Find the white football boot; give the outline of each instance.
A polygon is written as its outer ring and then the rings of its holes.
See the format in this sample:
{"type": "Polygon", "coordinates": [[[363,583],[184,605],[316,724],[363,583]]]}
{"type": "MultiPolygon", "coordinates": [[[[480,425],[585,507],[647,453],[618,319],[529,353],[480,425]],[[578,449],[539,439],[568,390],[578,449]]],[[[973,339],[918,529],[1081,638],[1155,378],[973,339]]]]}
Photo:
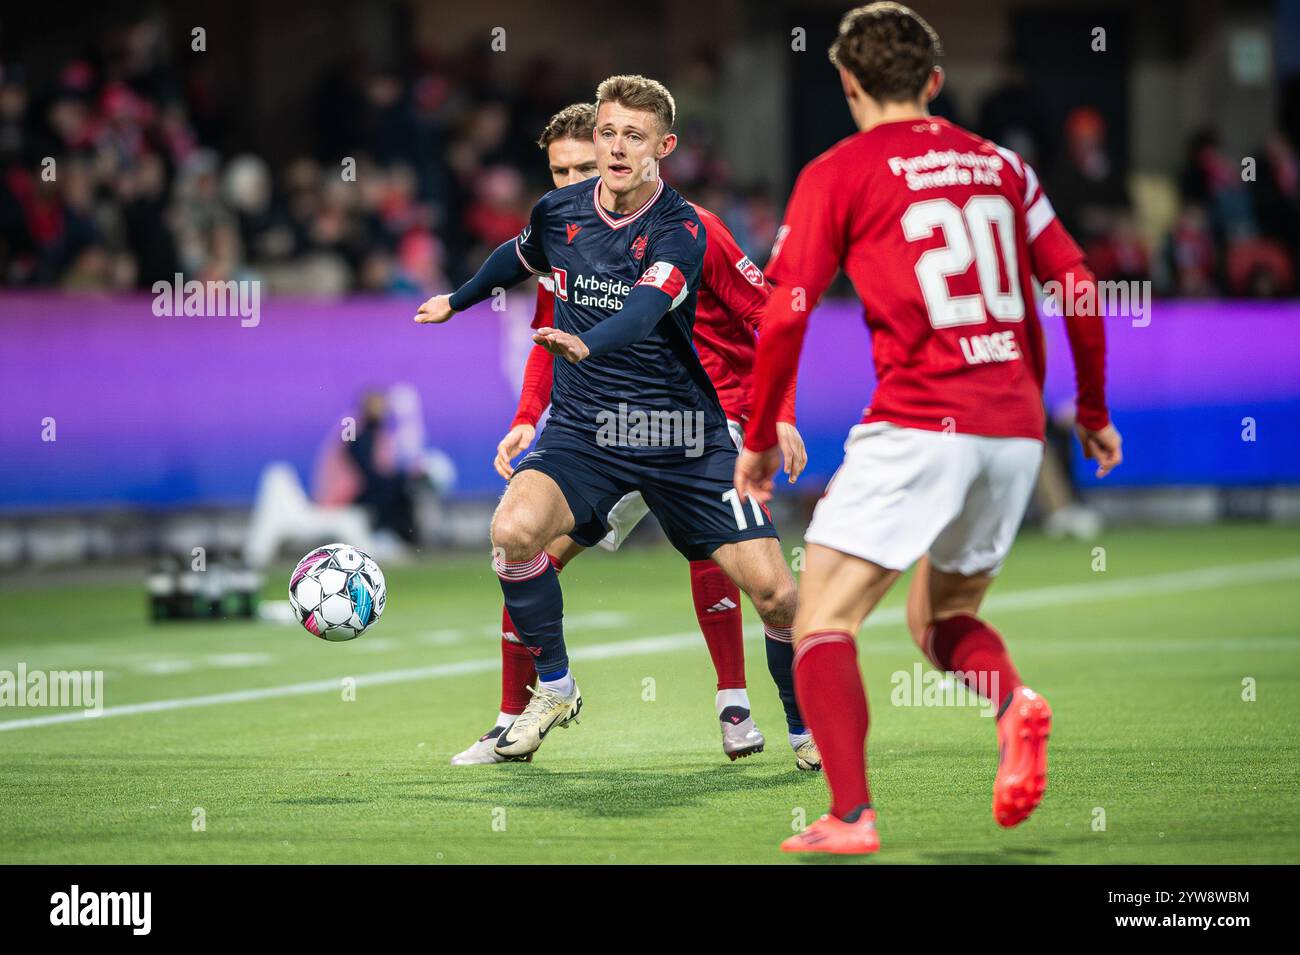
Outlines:
{"type": "MultiPolygon", "coordinates": [[[[509,727],[501,725],[496,725],[471,746],[452,757],[450,764],[454,766],[495,764],[509,761],[505,757],[497,754],[494,749],[497,738],[509,727]]],[[[531,754],[523,759],[531,762],[531,754]]]]}
{"type": "Polygon", "coordinates": [[[756,726],[748,709],[740,706],[728,706],[719,714],[723,751],[730,761],[734,761],[763,751],[765,744],[765,738],[756,726]]]}
{"type": "Polygon", "coordinates": [[[529,760],[553,727],[557,726],[565,728],[571,723],[578,722],[582,706],[582,697],[575,681],[572,693],[566,696],[547,688],[544,684],[528,688],[532,698],[523,712],[514,723],[496,738],[494,753],[504,759],[514,761],[529,760]]]}
{"type": "Polygon", "coordinates": [[[802,771],[822,771],[822,758],[814,740],[810,735],[806,735],[798,737],[792,737],[791,741],[796,759],[797,768],[802,771]]]}

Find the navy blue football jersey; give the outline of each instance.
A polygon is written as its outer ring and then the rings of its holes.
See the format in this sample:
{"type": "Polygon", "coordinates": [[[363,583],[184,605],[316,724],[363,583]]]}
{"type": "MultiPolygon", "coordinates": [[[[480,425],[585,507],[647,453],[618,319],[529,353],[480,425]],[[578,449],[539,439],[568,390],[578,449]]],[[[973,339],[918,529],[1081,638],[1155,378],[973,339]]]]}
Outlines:
{"type": "MultiPolygon", "coordinates": [[[[516,240],[516,253],[530,271],[554,279],[556,328],[580,336],[622,308],[625,298],[637,284],[653,285],[671,297],[672,306],[646,338],[630,346],[574,364],[555,359],[549,429],[559,428],[593,441],[608,415],[621,413],[686,412],[705,425],[708,444],[731,445],[722,408],[693,344],[694,313],[706,246],[706,230],[694,208],[661,180],[653,197],[637,211],[620,216],[604,209],[599,203],[600,176],[547,193],[533,208],[529,224],[516,240]]],[[[623,446],[630,453],[669,458],[664,448],[623,446]]]]}

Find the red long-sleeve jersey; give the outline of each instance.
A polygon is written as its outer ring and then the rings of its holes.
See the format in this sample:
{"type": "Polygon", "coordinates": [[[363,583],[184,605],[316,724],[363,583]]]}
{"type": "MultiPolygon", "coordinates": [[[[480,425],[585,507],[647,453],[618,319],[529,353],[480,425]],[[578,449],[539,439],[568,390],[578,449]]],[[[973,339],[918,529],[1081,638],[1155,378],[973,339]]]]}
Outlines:
{"type": "MultiPolygon", "coordinates": [[[[693,204],[708,236],[695,316],[694,339],[701,363],[712,381],[727,419],[743,423],[748,419],[751,405],[756,338],[770,291],[762,271],[747,258],[722,220],[710,211],[693,204]]],[[[511,427],[523,423],[535,425],[551,399],[553,355],[538,344],[531,350],[527,361],[519,405],[511,427]]],[[[554,293],[548,276],[540,278],[533,329],[553,325],[554,293]]],[[[795,377],[791,378],[784,391],[774,420],[795,423],[795,377]]]]}
{"type": "MultiPolygon", "coordinates": [[[[796,184],[766,274],[776,288],[765,313],[756,366],[754,404],[747,430],[747,447],[763,451],[775,443],[775,422],[785,386],[795,372],[809,313],[841,267],[862,299],[878,384],[862,421],[887,421],[906,427],[994,436],[1044,437],[1044,346],[1031,279],[1062,281],[1071,273],[1076,290],[1092,280],[1080,250],[1059,222],[1032,169],[1016,155],[942,119],[925,117],[882,124],[845,139],[805,166],[796,184]]],[[[1104,391],[1104,331],[1099,317],[1065,312],[1076,367],[1079,421],[1094,430],[1108,423],[1104,391]]]]}

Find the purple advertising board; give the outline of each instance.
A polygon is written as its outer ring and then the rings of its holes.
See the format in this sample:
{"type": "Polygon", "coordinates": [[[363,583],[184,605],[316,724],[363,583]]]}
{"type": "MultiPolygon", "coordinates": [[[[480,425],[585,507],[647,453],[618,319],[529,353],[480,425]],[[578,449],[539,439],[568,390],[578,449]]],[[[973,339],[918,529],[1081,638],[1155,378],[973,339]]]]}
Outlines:
{"type": "MultiPolygon", "coordinates": [[[[416,301],[402,298],[272,299],[261,302],[256,326],[236,317],[156,316],[152,297],[7,292],[0,296],[0,508],[10,512],[108,506],[180,506],[251,503],[261,469],[270,461],[289,461],[306,478],[326,442],[336,440],[364,390],[409,382],[420,394],[428,442],[446,452],[457,466],[456,494],[491,495],[502,488],[490,460],[513,415],[529,339],[532,296],[522,291],[507,297],[503,312],[484,304],[440,328],[412,324],[416,301]]],[[[1300,306],[1295,303],[1157,302],[1145,328],[1120,318],[1108,321],[1110,400],[1114,416],[1126,435],[1126,463],[1107,483],[1300,484],[1300,306]],[[1254,421],[1253,440],[1244,439],[1245,418],[1254,421]]],[[[811,452],[807,485],[823,484],[839,462],[844,435],[860,414],[874,386],[868,339],[857,303],[834,301],[814,312],[800,372],[798,415],[811,452]]],[[[1047,403],[1055,408],[1072,394],[1073,377],[1061,319],[1045,318],[1050,358],[1047,403]]]]}

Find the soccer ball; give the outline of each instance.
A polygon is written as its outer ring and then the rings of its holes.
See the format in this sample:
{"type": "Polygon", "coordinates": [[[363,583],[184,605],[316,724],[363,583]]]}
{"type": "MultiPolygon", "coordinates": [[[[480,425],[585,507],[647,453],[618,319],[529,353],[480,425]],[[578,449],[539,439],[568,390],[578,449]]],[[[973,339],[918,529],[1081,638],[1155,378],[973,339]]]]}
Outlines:
{"type": "Polygon", "coordinates": [[[375,561],[362,551],[344,543],[334,543],[314,549],[300,560],[291,577],[288,594],[290,602],[298,619],[309,633],[327,641],[344,641],[354,639],[378,621],[384,609],[386,598],[386,586],[383,574],[375,561]]]}

